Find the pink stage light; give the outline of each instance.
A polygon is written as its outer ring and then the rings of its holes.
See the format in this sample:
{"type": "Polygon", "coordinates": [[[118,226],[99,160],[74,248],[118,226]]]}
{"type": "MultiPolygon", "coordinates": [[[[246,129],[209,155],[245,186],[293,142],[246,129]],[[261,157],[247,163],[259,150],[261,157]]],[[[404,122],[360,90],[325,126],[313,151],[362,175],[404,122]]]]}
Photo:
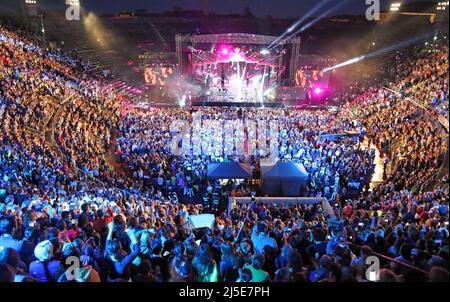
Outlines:
{"type": "Polygon", "coordinates": [[[234,54],[228,59],[232,62],[240,62],[245,61],[245,58],[243,57],[242,56],[240,53],[236,53],[234,54]]]}
{"type": "Polygon", "coordinates": [[[313,88],[313,91],[314,95],[319,96],[324,93],[324,89],[321,87],[317,86],[313,88]]]}
{"type": "Polygon", "coordinates": [[[223,55],[227,55],[229,51],[227,48],[223,48],[221,51],[221,52],[223,55]]]}

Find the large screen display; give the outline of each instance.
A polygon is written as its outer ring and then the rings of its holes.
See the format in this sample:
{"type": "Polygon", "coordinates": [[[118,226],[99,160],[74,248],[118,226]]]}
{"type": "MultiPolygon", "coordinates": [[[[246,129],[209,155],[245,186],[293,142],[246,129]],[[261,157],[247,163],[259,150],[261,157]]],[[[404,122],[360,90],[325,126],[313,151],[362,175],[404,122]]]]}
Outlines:
{"type": "Polygon", "coordinates": [[[318,85],[322,87],[328,87],[330,75],[330,72],[325,72],[321,70],[310,70],[298,69],[296,72],[294,80],[295,82],[295,86],[304,88],[306,89],[310,89],[318,85]]]}
{"type": "Polygon", "coordinates": [[[149,67],[146,67],[144,71],[145,82],[149,85],[154,86],[154,85],[165,86],[167,81],[168,77],[173,74],[174,70],[173,67],[161,66],[153,66],[149,67]]]}

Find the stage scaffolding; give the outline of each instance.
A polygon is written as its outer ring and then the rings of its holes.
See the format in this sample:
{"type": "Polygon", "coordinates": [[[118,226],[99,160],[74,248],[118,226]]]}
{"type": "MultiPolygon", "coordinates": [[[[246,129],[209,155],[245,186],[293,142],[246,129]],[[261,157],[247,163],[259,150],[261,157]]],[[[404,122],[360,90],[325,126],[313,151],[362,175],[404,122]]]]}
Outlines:
{"type": "MultiPolygon", "coordinates": [[[[181,34],[177,34],[175,38],[176,42],[176,53],[178,61],[178,70],[181,75],[189,74],[189,69],[187,68],[188,60],[185,54],[185,50],[190,46],[195,48],[197,44],[230,44],[269,45],[278,38],[275,36],[261,35],[242,33],[228,33],[224,34],[207,34],[201,35],[181,34]]],[[[295,73],[299,66],[299,62],[301,38],[299,37],[293,37],[282,42],[278,47],[282,47],[287,50],[284,55],[279,57],[279,66],[284,66],[288,67],[288,75],[289,83],[293,82],[295,75],[295,73]]]]}

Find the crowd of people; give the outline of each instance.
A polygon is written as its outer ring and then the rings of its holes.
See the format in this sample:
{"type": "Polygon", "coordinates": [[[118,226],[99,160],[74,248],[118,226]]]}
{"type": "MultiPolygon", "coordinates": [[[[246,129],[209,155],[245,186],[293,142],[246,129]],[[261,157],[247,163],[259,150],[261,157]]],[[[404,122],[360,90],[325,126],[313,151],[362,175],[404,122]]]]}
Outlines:
{"type": "Polygon", "coordinates": [[[414,47],[411,52],[397,54],[396,59],[399,64],[394,67],[390,67],[390,73],[395,75],[393,88],[404,96],[410,97],[427,107],[433,109],[448,120],[449,101],[448,94],[449,87],[448,86],[449,77],[447,71],[449,67],[448,52],[448,43],[445,39],[441,40],[436,37],[432,42],[425,42],[425,46],[421,45],[414,47]]]}
{"type": "Polygon", "coordinates": [[[369,136],[371,141],[375,144],[387,161],[391,161],[392,169],[390,175],[397,188],[419,186],[424,180],[437,171],[442,164],[448,145],[448,135],[443,128],[433,118],[423,118],[427,113],[409,102],[386,90],[374,89],[358,97],[348,104],[353,112],[363,118],[370,132],[369,136]]]}
{"type": "MultiPolygon", "coordinates": [[[[419,186],[438,170],[447,149],[447,132],[429,115],[394,93],[375,88],[346,103],[339,112],[294,110],[287,112],[278,109],[246,110],[216,108],[156,109],[145,112],[128,111],[122,115],[121,106],[108,86],[87,72],[85,63],[60,53],[50,53],[42,43],[21,32],[16,32],[0,27],[0,34],[0,267],[0,282],[149,282],[182,281],[213,282],[221,281],[254,282],[367,282],[365,259],[378,254],[382,267],[378,279],[388,282],[415,281],[448,282],[448,177],[429,191],[422,191],[419,186]],[[229,197],[265,195],[248,182],[222,185],[207,178],[207,163],[223,161],[245,161],[257,171],[265,153],[246,157],[236,152],[227,156],[222,154],[174,155],[170,148],[172,120],[192,120],[192,113],[200,111],[208,128],[218,121],[240,119],[278,121],[276,154],[280,160],[302,163],[309,175],[307,196],[327,197],[332,206],[332,214],[321,204],[302,205],[266,204],[257,201],[244,205],[238,203],[229,211],[217,207],[213,212],[208,203],[202,203],[203,196],[219,191],[224,203],[229,197]],[[369,190],[375,153],[372,144],[394,165],[384,182],[369,190]],[[212,224],[205,228],[195,228],[191,221],[192,216],[211,212],[216,214],[212,224]]],[[[448,101],[448,88],[429,84],[426,92],[441,88],[448,101]]],[[[442,55],[432,55],[431,59],[444,65],[442,55]]],[[[413,84],[419,92],[420,80],[413,84]]],[[[423,94],[416,94],[415,98],[424,99],[423,94]]],[[[210,130],[209,135],[220,133],[210,130]]]]}
{"type": "Polygon", "coordinates": [[[343,194],[354,184],[358,187],[368,187],[373,170],[374,150],[364,149],[361,144],[365,129],[359,121],[347,118],[342,115],[336,118],[334,113],[323,111],[291,111],[287,115],[283,110],[273,109],[227,109],[219,107],[210,107],[206,109],[202,108],[184,109],[158,109],[136,113],[130,113],[120,122],[119,129],[121,134],[117,141],[116,153],[119,159],[126,161],[138,179],[148,179],[154,190],[165,192],[169,189],[182,191],[194,200],[196,194],[203,194],[209,185],[207,174],[207,167],[210,162],[235,161],[247,162],[256,169],[258,160],[271,156],[269,151],[264,150],[261,143],[271,137],[265,133],[252,135],[259,142],[253,154],[240,154],[238,143],[234,144],[234,149],[231,155],[227,155],[225,148],[226,144],[226,121],[236,119],[243,121],[249,126],[243,128],[243,133],[249,133],[245,140],[251,145],[252,132],[266,132],[259,129],[250,129],[251,124],[277,122],[278,129],[269,129],[268,131],[276,132],[274,136],[277,141],[276,157],[280,160],[301,163],[310,175],[305,196],[325,196],[330,198],[333,192],[343,194]],[[189,139],[183,141],[183,156],[174,156],[171,146],[175,130],[172,125],[175,120],[188,122],[193,120],[193,115],[200,115],[202,124],[196,128],[194,124],[188,134],[193,138],[195,133],[205,144],[199,147],[200,152],[196,154],[194,148],[202,142],[192,142],[192,149],[189,139]],[[221,148],[211,147],[209,143],[217,142],[218,136],[221,148]],[[356,139],[352,139],[347,133],[356,132],[356,139]],[[342,134],[342,136],[334,139],[329,135],[342,134]],[[195,194],[189,195],[191,185],[195,194]],[[213,125],[218,125],[215,130],[213,125]]]}

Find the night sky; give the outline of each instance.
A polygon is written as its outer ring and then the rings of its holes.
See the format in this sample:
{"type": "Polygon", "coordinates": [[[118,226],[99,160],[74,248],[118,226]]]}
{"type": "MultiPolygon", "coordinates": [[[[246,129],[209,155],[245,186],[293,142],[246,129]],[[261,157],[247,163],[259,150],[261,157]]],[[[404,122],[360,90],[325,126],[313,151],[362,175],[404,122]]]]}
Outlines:
{"type": "MultiPolygon", "coordinates": [[[[337,10],[333,12],[333,15],[340,14],[353,14],[364,15],[366,7],[366,0],[210,0],[210,11],[220,13],[242,13],[246,7],[249,7],[255,16],[264,16],[271,15],[274,17],[297,17],[303,15],[315,6],[322,1],[327,1],[327,4],[323,6],[325,10],[337,5],[341,1],[347,2],[337,10]]],[[[149,12],[154,13],[158,13],[171,10],[176,6],[185,9],[191,9],[198,10],[203,8],[203,0],[79,0],[84,9],[98,13],[111,13],[126,9],[133,12],[137,9],[145,9],[149,12]]],[[[65,0],[37,0],[43,5],[47,5],[51,3],[65,4],[65,0]]],[[[380,0],[382,9],[387,8],[392,1],[388,0],[380,0]]],[[[402,2],[411,2],[406,0],[402,2]]],[[[426,0],[432,2],[432,0],[426,0]]]]}
{"type": "MultiPolygon", "coordinates": [[[[246,7],[250,8],[254,15],[259,16],[265,16],[269,14],[275,17],[281,17],[298,16],[314,7],[323,0],[210,0],[210,11],[222,13],[242,13],[246,7]]],[[[203,5],[203,0],[113,0],[80,0],[84,8],[95,10],[102,10],[103,7],[108,7],[107,11],[116,11],[124,8],[133,9],[144,8],[151,12],[161,12],[173,9],[175,5],[187,9],[202,9],[203,5]]],[[[347,0],[348,4],[342,7],[341,12],[356,14],[364,13],[365,9],[365,0],[347,0]]],[[[324,0],[330,3],[323,8],[334,6],[339,1],[345,0],[324,0]]]]}

